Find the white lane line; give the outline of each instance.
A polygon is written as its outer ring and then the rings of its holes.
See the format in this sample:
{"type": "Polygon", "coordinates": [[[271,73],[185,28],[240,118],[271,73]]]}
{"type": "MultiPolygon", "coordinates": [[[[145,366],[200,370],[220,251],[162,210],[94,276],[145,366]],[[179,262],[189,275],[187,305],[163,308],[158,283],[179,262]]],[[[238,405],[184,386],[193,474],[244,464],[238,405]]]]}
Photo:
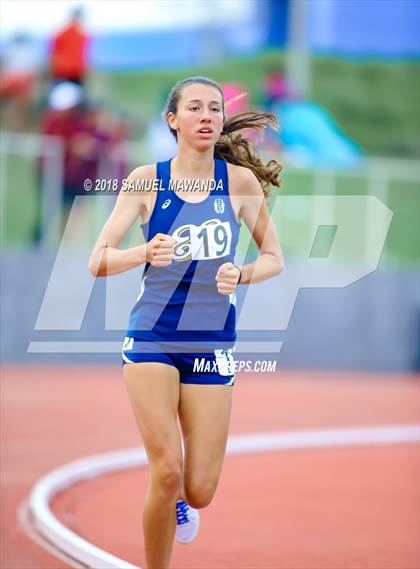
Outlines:
{"type": "Polygon", "coordinates": [[[279,450],[303,448],[316,448],[338,446],[373,444],[389,444],[403,442],[414,442],[420,440],[420,425],[402,425],[398,426],[362,427],[339,429],[328,429],[316,431],[267,432],[229,438],[227,453],[241,453],[250,452],[255,453],[273,450],[279,450]]]}
{"type": "MultiPolygon", "coordinates": [[[[35,529],[59,550],[85,566],[96,569],[140,569],[128,562],[112,555],[82,538],[62,524],[54,515],[49,506],[51,499],[59,492],[82,480],[89,479],[108,472],[147,465],[147,457],[144,448],[132,448],[96,455],[72,462],[45,475],[34,486],[29,497],[29,506],[35,529]]],[[[264,433],[254,433],[229,437],[226,454],[258,453],[276,450],[334,447],[377,444],[391,444],[420,441],[420,425],[377,426],[334,429],[264,433]]]]}

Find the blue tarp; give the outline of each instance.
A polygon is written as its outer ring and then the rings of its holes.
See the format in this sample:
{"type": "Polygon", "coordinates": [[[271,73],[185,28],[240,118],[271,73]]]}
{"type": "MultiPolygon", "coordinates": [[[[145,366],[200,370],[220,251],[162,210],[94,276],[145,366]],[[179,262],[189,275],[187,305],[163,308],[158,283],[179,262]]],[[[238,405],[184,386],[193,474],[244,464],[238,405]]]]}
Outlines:
{"type": "Polygon", "coordinates": [[[362,151],[337,125],[329,113],[317,104],[305,101],[295,101],[291,102],[278,103],[274,108],[274,112],[278,119],[281,126],[279,137],[286,148],[296,161],[305,166],[321,166],[339,168],[352,168],[358,164],[362,155],[362,151]]]}

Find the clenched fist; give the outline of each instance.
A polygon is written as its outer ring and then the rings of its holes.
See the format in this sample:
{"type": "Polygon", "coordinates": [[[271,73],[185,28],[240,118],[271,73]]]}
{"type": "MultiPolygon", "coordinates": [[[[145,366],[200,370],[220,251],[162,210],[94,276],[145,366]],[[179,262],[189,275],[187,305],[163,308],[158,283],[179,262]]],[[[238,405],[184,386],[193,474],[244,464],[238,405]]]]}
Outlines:
{"type": "Polygon", "coordinates": [[[227,295],[235,292],[240,276],[240,269],[231,262],[226,262],[220,266],[218,270],[215,278],[219,294],[227,295]]]}
{"type": "Polygon", "coordinates": [[[158,233],[147,243],[146,250],[146,261],[156,267],[164,267],[170,265],[173,259],[174,249],[175,244],[177,243],[175,239],[168,235],[162,233],[158,233]]]}

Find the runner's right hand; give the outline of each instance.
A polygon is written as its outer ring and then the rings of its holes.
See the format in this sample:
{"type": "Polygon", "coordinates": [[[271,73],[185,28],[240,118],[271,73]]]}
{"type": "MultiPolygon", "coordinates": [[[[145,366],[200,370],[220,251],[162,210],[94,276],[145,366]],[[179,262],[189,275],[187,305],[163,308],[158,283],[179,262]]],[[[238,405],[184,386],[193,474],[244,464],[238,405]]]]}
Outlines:
{"type": "Polygon", "coordinates": [[[177,243],[175,239],[169,235],[161,233],[157,233],[146,245],[146,262],[147,262],[156,267],[164,267],[170,265],[172,262],[174,254],[174,247],[177,243]]]}

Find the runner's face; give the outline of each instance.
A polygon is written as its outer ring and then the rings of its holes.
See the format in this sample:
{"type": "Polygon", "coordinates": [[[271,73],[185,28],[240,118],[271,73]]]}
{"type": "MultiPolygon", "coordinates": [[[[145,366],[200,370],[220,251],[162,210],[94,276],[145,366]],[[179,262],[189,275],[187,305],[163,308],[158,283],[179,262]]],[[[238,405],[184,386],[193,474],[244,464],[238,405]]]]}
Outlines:
{"type": "Polygon", "coordinates": [[[171,127],[177,131],[178,137],[178,141],[184,140],[198,149],[203,150],[215,145],[219,137],[224,123],[222,97],[217,88],[208,85],[200,84],[192,84],[183,88],[181,92],[176,115],[169,113],[168,117],[171,127]]]}

